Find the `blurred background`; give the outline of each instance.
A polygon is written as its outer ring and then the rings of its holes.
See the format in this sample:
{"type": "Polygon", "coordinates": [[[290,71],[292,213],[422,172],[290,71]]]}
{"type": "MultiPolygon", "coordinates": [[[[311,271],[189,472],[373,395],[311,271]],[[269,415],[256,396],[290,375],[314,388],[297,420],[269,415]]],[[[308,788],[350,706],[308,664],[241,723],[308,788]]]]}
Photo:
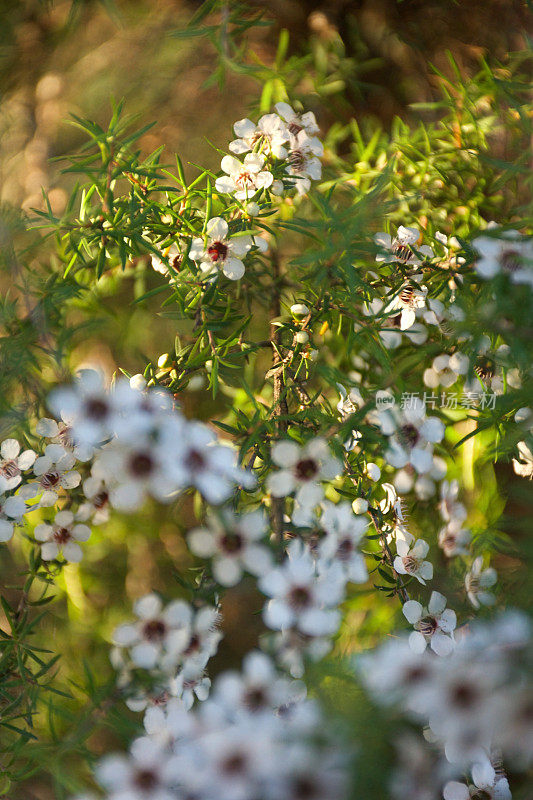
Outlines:
{"type": "MultiPolygon", "coordinates": [[[[106,124],[111,114],[111,101],[125,98],[127,112],[143,115],[140,124],[157,121],[138,143],[145,153],[165,145],[164,161],[171,162],[178,151],[190,177],[198,163],[217,170],[220,156],[212,145],[224,148],[231,137],[231,125],[257,106],[261,89],[252,76],[223,64],[224,42],[215,37],[181,35],[201,6],[184,0],[55,0],[0,0],[0,201],[5,219],[19,209],[43,208],[43,187],[55,214],[64,212],[73,178],[61,174],[61,158],[78,150],[83,135],[66,121],[71,113],[106,124]]],[[[268,0],[250,0],[240,6],[264,22],[249,30],[250,45],[258,61],[271,66],[282,28],[289,32],[289,52],[297,67],[298,93],[317,114],[322,128],[356,118],[360,126],[380,123],[387,130],[397,115],[407,122],[417,117],[411,104],[439,100],[441,77],[455,77],[447,55],[450,51],[463,77],[477,73],[482,58],[504,61],[508,52],[523,49],[531,16],[526,3],[519,0],[356,0],[268,0]]],[[[110,524],[93,530],[89,557],[81,566],[69,565],[58,580],[61,598],[51,609],[47,633],[62,656],[61,678],[74,696],[63,718],[55,721],[67,754],[78,748],[80,710],[85,702],[82,662],[86,658],[103,682],[112,676],[105,643],[115,625],[128,618],[131,600],[153,589],[167,596],[174,594],[177,575],[190,565],[182,534],[192,514],[186,498],[179,513],[165,509],[150,508],[129,518],[114,517],[110,524]]],[[[137,271],[119,284],[85,301],[83,313],[74,307],[69,321],[80,326],[67,348],[70,369],[98,363],[111,375],[119,366],[135,373],[174,339],[173,320],[154,315],[149,305],[132,306],[132,296],[152,286],[153,275],[137,271]]],[[[258,639],[260,601],[246,581],[228,595],[224,610],[225,637],[212,672],[236,664],[258,639]]],[[[10,800],[59,799],[66,766],[57,757],[57,748],[42,743],[39,758],[53,757],[47,767],[10,789],[10,800]]],[[[354,646],[351,634],[366,621],[366,635],[391,629],[397,609],[384,602],[374,608],[355,602],[339,645],[346,653],[354,646]]],[[[19,583],[27,551],[1,549],[0,580],[3,584],[19,583]]],[[[184,408],[202,417],[214,416],[217,408],[208,394],[200,389],[186,394],[184,408]]],[[[116,723],[113,735],[101,727],[89,742],[92,751],[104,752],[120,726],[116,723]]],[[[17,364],[1,363],[8,384],[4,399],[17,390],[17,364]]],[[[521,497],[505,512],[510,519],[526,512],[526,500],[521,497]]],[[[486,496],[493,504],[499,493],[487,472],[486,496]]],[[[504,466],[499,477],[507,491],[513,473],[504,466]]],[[[45,367],[42,376],[51,382],[58,376],[45,367]]],[[[505,505],[501,500],[490,512],[495,518],[505,505]]],[[[2,291],[7,292],[10,275],[1,276],[2,291]]],[[[10,336],[4,309],[2,336],[10,336]]],[[[46,261],[47,246],[34,262],[46,261]]],[[[192,30],[208,24],[202,19],[192,30]]],[[[131,731],[124,727],[124,742],[131,731]]]]}

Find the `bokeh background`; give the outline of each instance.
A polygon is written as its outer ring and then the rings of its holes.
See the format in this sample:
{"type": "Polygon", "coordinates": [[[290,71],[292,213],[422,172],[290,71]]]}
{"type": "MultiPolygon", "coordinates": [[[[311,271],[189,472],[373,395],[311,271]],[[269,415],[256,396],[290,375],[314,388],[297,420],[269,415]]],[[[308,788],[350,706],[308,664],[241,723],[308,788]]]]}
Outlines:
{"type": "MultiPolygon", "coordinates": [[[[62,158],[76,151],[84,137],[67,120],[71,113],[107,124],[113,100],[125,98],[127,111],[157,123],[138,143],[145,153],[164,145],[167,162],[178,151],[191,177],[197,163],[218,170],[219,155],[212,145],[224,147],[231,136],[231,125],[257,106],[260,88],[251,75],[221,65],[220,53],[209,37],[180,35],[201,5],[183,0],[62,1],[0,0],[0,200],[4,215],[43,207],[42,188],[46,190],[52,209],[59,215],[65,210],[73,177],[62,174],[62,158]]],[[[250,45],[260,62],[273,64],[281,29],[289,32],[289,53],[298,65],[298,91],[324,128],[356,118],[361,127],[378,122],[387,130],[397,115],[407,122],[418,117],[413,104],[439,100],[442,75],[455,78],[448,52],[464,77],[475,75],[483,58],[505,61],[508,52],[523,49],[530,20],[528,4],[519,0],[377,0],[253,1],[242,4],[248,12],[263,13],[263,23],[249,31],[250,45]]],[[[55,721],[65,758],[76,759],[88,734],[91,750],[101,752],[120,738],[120,712],[113,711],[113,732],[103,725],[93,734],[94,714],[83,728],[83,708],[87,701],[83,663],[87,662],[104,683],[112,677],[105,646],[115,625],[128,617],[131,600],[153,589],[170,596],[176,592],[176,576],[191,564],[182,537],[192,513],[186,499],[178,512],[160,509],[154,527],[154,507],[93,530],[90,558],[80,567],[71,564],[58,579],[58,600],[50,611],[45,636],[63,656],[59,678],[74,696],[55,721]]],[[[136,372],[173,340],[174,322],[154,313],[150,304],[132,305],[133,298],[155,284],[148,268],[134,272],[70,310],[69,322],[76,330],[67,346],[70,370],[97,363],[110,375],[119,367],[136,372]]],[[[212,671],[235,665],[258,639],[260,601],[246,581],[225,600],[225,637],[212,671]]],[[[56,746],[43,741],[39,757],[49,765],[10,789],[10,800],[59,799],[66,768],[56,746]]],[[[497,474],[501,489],[496,490],[492,471],[485,476],[485,501],[492,504],[488,517],[505,511],[509,534],[521,536],[512,523],[532,511],[522,489],[513,493],[513,473],[504,465],[497,474]],[[514,498],[505,506],[503,495],[514,498]]],[[[346,652],[355,646],[352,633],[366,620],[366,635],[392,628],[395,613],[386,602],[374,608],[355,602],[338,647],[346,652]]],[[[0,580],[4,585],[19,584],[27,549],[2,549],[0,580]]],[[[185,409],[205,418],[217,413],[211,396],[200,388],[184,396],[185,409]]],[[[17,366],[4,362],[6,406],[17,393],[17,366]]],[[[48,243],[44,241],[41,253],[31,255],[37,267],[51,257],[48,243]]],[[[513,571],[513,558],[502,556],[499,567],[513,571]]],[[[6,293],[14,275],[2,274],[2,290],[6,293]]],[[[58,376],[51,368],[43,372],[44,381],[54,381],[58,376]]],[[[4,414],[2,432],[8,431],[13,418],[4,414]]],[[[44,716],[34,722],[42,732],[48,725],[44,716]]],[[[2,337],[10,335],[3,311],[2,337]]],[[[123,742],[132,731],[123,725],[123,742]]]]}

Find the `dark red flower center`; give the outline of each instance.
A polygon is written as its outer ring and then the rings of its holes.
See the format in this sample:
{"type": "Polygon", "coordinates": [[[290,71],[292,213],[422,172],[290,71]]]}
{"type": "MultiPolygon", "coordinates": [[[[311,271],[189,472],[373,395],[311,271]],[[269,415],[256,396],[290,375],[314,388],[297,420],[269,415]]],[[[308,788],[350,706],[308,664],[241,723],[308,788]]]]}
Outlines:
{"type": "Polygon", "coordinates": [[[228,246],[223,243],[219,241],[215,241],[208,246],[207,251],[210,258],[214,262],[222,261],[226,259],[228,251],[228,246]]]}
{"type": "Polygon", "coordinates": [[[295,469],[295,474],[298,479],[303,481],[310,480],[316,476],[318,472],[318,464],[314,459],[309,458],[303,459],[297,462],[295,469]]]}

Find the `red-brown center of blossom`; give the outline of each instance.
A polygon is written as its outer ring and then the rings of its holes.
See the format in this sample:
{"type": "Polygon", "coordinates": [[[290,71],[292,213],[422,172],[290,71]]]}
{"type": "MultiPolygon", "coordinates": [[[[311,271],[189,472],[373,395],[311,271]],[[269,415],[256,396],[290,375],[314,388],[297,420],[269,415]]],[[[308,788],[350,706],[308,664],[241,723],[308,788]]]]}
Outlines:
{"type": "Polygon", "coordinates": [[[293,121],[289,124],[288,128],[289,132],[294,136],[295,136],[304,129],[301,125],[294,121],[293,121]]]}
{"type": "Polygon", "coordinates": [[[222,771],[227,774],[233,775],[245,772],[246,764],[247,763],[244,754],[236,753],[229,756],[222,762],[221,767],[222,771]]]}
{"type": "Polygon", "coordinates": [[[476,704],[479,698],[479,691],[470,683],[459,683],[452,687],[450,698],[453,705],[462,709],[472,709],[476,704]]]}
{"type": "Polygon", "coordinates": [[[406,424],[400,427],[400,437],[403,442],[411,448],[415,446],[419,439],[419,431],[414,425],[410,424],[406,424]]]}
{"type": "Polygon", "coordinates": [[[308,800],[317,796],[317,786],[315,781],[310,777],[300,775],[294,779],[291,796],[296,800],[308,800]]]}
{"type": "Polygon", "coordinates": [[[251,174],[248,172],[243,171],[235,176],[234,179],[235,184],[242,189],[254,188],[254,181],[251,174]]]}
{"type": "Polygon", "coordinates": [[[416,572],[419,566],[418,560],[412,556],[407,556],[402,559],[404,567],[407,573],[412,573],[416,572]]]}
{"type": "Polygon", "coordinates": [[[102,398],[92,397],[87,399],[84,405],[85,412],[88,417],[95,420],[100,420],[105,418],[108,412],[108,404],[102,398]]]}
{"type": "Polygon", "coordinates": [[[109,499],[109,495],[107,491],[103,490],[101,492],[97,493],[94,497],[92,501],[93,505],[96,509],[102,509],[107,504],[109,499]]]}
{"type": "Polygon", "coordinates": [[[392,246],[392,251],[395,256],[397,260],[405,262],[410,260],[413,258],[413,254],[409,245],[398,242],[396,239],[392,246]]]}
{"type": "Polygon", "coordinates": [[[10,460],[4,462],[1,467],[0,472],[8,478],[12,478],[20,475],[21,471],[16,460],[10,460]]]}
{"type": "Polygon", "coordinates": [[[189,469],[194,472],[200,471],[206,467],[206,461],[204,455],[198,450],[194,449],[190,449],[186,456],[185,463],[188,468],[189,469]]]}
{"type": "Polygon", "coordinates": [[[264,690],[258,687],[248,689],[244,696],[244,704],[251,712],[257,711],[265,706],[266,702],[266,698],[264,690]]]}
{"type": "Polygon", "coordinates": [[[354,550],[354,544],[350,538],[345,538],[339,543],[337,551],[337,555],[340,560],[348,560],[352,554],[354,550]]]}
{"type": "Polygon", "coordinates": [[[297,170],[301,170],[305,167],[306,159],[305,154],[300,150],[291,150],[288,156],[288,162],[293,169],[297,170]]]}
{"type": "Polygon", "coordinates": [[[503,271],[512,274],[519,270],[522,265],[521,260],[521,254],[519,250],[510,248],[502,252],[500,258],[500,263],[503,271]]]}
{"type": "Polygon", "coordinates": [[[242,550],[243,546],[243,541],[242,536],[236,533],[227,533],[222,537],[221,542],[221,548],[227,553],[233,554],[238,552],[242,550]]]}
{"type": "Polygon", "coordinates": [[[425,636],[432,636],[436,631],[438,627],[438,623],[435,617],[431,615],[427,615],[429,616],[424,617],[417,622],[414,627],[425,636]]]}
{"type": "Polygon", "coordinates": [[[318,472],[318,464],[314,459],[309,458],[298,461],[295,467],[295,473],[297,478],[303,481],[310,480],[316,476],[318,472]]]}
{"type": "Polygon", "coordinates": [[[135,774],[134,783],[137,788],[143,792],[147,792],[156,788],[157,788],[158,782],[157,777],[153,771],[147,769],[143,770],[140,770],[135,774]]]}
{"type": "Polygon", "coordinates": [[[311,601],[311,594],[308,588],[304,586],[295,586],[290,590],[289,597],[290,604],[297,609],[302,609],[308,606],[311,601]]]}
{"type": "Polygon", "coordinates": [[[143,627],[143,637],[149,641],[159,641],[164,638],[167,628],[164,622],[159,619],[154,619],[146,622],[143,627]]]}
{"type": "Polygon", "coordinates": [[[129,461],[129,469],[132,475],[139,478],[143,478],[148,476],[154,468],[154,462],[151,456],[147,453],[138,452],[132,455],[129,461]]]}
{"type": "Polygon", "coordinates": [[[61,527],[59,528],[55,528],[53,533],[53,537],[57,544],[61,545],[65,544],[72,538],[70,529],[65,527],[61,527]]]}
{"type": "Polygon", "coordinates": [[[45,489],[51,489],[56,486],[59,482],[61,477],[59,473],[55,471],[51,471],[46,473],[42,476],[40,480],[41,486],[45,489]]]}
{"type": "Polygon", "coordinates": [[[211,259],[214,263],[225,260],[227,256],[228,252],[228,246],[223,243],[219,241],[216,241],[211,243],[207,249],[208,254],[211,259]]]}

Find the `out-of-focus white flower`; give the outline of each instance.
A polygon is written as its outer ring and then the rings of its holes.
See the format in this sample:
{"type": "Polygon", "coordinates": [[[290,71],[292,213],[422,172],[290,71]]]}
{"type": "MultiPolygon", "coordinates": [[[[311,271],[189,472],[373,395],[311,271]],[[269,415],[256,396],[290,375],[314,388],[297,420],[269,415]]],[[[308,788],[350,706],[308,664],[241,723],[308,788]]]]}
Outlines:
{"type": "Polygon", "coordinates": [[[423,652],[429,643],[432,650],[439,656],[445,656],[450,654],[454,647],[453,632],[456,626],[456,615],[454,611],[446,608],[446,598],[440,593],[432,591],[427,609],[415,600],[410,600],[404,603],[402,610],[407,620],[414,626],[415,630],[409,637],[409,643],[414,652],[423,652]]]}
{"type": "Polygon", "coordinates": [[[478,556],[474,561],[469,571],[465,577],[465,585],[468,598],[473,606],[477,609],[482,605],[491,606],[495,604],[495,596],[487,590],[497,582],[497,574],[495,569],[489,567],[483,570],[483,556],[478,556]]]}
{"type": "Polygon", "coordinates": [[[28,449],[20,453],[20,443],[15,439],[11,438],[3,441],[0,446],[0,493],[15,489],[21,482],[23,472],[31,468],[37,458],[37,454],[32,450],[28,449]]]}
{"type": "Polygon", "coordinates": [[[401,331],[405,331],[411,328],[415,323],[417,310],[425,309],[427,300],[427,287],[423,286],[419,287],[415,286],[407,282],[385,308],[384,312],[389,314],[396,311],[400,313],[400,327],[401,331]]]}
{"type": "Polygon", "coordinates": [[[484,279],[489,280],[499,273],[507,274],[513,283],[533,285],[533,239],[524,237],[515,230],[498,231],[493,229],[490,235],[483,235],[473,240],[472,245],[478,256],[475,265],[476,272],[484,279]]]}
{"type": "Polygon", "coordinates": [[[84,542],[89,539],[91,532],[89,527],[83,524],[76,523],[74,515],[71,511],[60,511],[55,516],[53,524],[42,523],[36,526],[34,530],[35,539],[41,546],[41,556],[44,561],[55,560],[61,552],[67,562],[81,562],[83,552],[78,542],[84,542]]]}
{"type": "Polygon", "coordinates": [[[239,200],[250,200],[259,190],[270,187],[274,179],[272,173],[263,169],[266,160],[264,155],[259,153],[247,153],[243,162],[232,156],[224,156],[221,162],[221,168],[227,174],[216,179],[215,187],[218,192],[234,194],[235,198],[239,200]]]}
{"type": "Polygon", "coordinates": [[[84,462],[88,461],[94,456],[95,449],[92,444],[82,443],[78,443],[74,441],[72,431],[72,420],[68,419],[67,415],[62,415],[60,422],[50,418],[43,418],[38,421],[36,425],[36,433],[40,436],[50,439],[52,443],[59,444],[67,451],[72,452],[76,460],[84,462]]]}
{"type": "Polygon", "coordinates": [[[461,523],[467,518],[467,512],[465,506],[458,501],[459,491],[459,484],[457,480],[449,481],[445,480],[441,482],[440,491],[440,500],[438,508],[443,519],[447,522],[453,522],[461,523]]]}
{"type": "Polygon", "coordinates": [[[384,434],[390,437],[389,446],[385,454],[385,458],[390,465],[396,468],[403,468],[409,464],[419,473],[423,474],[429,472],[433,466],[433,450],[432,445],[441,441],[444,435],[444,423],[436,417],[426,417],[424,405],[420,399],[415,397],[402,409],[391,408],[377,411],[380,426],[384,434]]]}
{"type": "Polygon", "coordinates": [[[244,570],[256,575],[264,574],[272,565],[271,553],[261,540],[266,536],[266,521],[262,511],[257,511],[237,516],[225,509],[219,518],[214,516],[209,519],[207,527],[197,528],[188,533],[189,548],[198,556],[212,559],[213,576],[222,586],[233,586],[239,581],[244,570]]]}
{"type": "Polygon", "coordinates": [[[260,590],[272,599],[268,602],[264,610],[264,618],[267,626],[275,630],[294,628],[309,636],[317,636],[332,635],[337,629],[340,622],[340,616],[337,606],[344,596],[345,581],[342,568],[337,564],[324,569],[318,576],[314,560],[309,550],[298,540],[293,540],[288,549],[288,555],[282,565],[275,568],[261,578],[258,583],[260,590]]]}
{"type": "Polygon", "coordinates": [[[326,531],[326,535],[318,544],[319,564],[319,570],[324,564],[339,563],[344,572],[346,580],[358,583],[363,583],[367,580],[368,574],[364,558],[359,549],[362,538],[368,526],[368,520],[362,517],[354,515],[350,503],[344,502],[337,505],[325,501],[324,509],[320,522],[321,527],[326,531]]]}
{"type": "Polygon", "coordinates": [[[204,668],[193,662],[184,664],[172,682],[172,687],[177,697],[181,699],[185,708],[189,711],[192,707],[196,698],[203,703],[209,695],[211,685],[211,681],[205,672],[204,668]]]}
{"type": "Polygon", "coordinates": [[[29,510],[23,498],[19,496],[4,497],[0,495],[0,542],[4,542],[8,541],[12,538],[15,524],[20,524],[25,513],[29,510]]]}
{"type": "Polygon", "coordinates": [[[438,537],[438,544],[443,549],[444,553],[447,557],[453,557],[459,555],[467,555],[471,544],[471,532],[467,529],[463,529],[460,520],[451,520],[445,527],[440,530],[438,537]]]}
{"type": "Polygon", "coordinates": [[[113,416],[116,412],[114,401],[114,395],[105,390],[103,376],[94,370],[84,369],[78,373],[72,386],[64,386],[53,389],[48,398],[48,405],[57,417],[69,420],[71,427],[70,434],[74,443],[94,446],[99,445],[112,435],[113,416]]]}
{"type": "Polygon", "coordinates": [[[253,150],[265,151],[279,159],[284,159],[287,155],[287,151],[284,145],[289,139],[289,131],[277,114],[271,113],[262,116],[256,124],[249,119],[242,119],[234,124],[234,132],[238,138],[229,144],[229,150],[237,155],[243,154],[253,150]]]}
{"type": "Polygon", "coordinates": [[[283,497],[295,492],[295,497],[299,505],[306,509],[316,506],[322,499],[324,493],[320,482],[326,480],[333,480],[342,470],[342,465],[340,461],[332,456],[326,441],[320,437],[311,440],[302,446],[291,440],[283,440],[275,443],[272,447],[272,461],[281,469],[268,475],[267,486],[272,495],[276,497],[283,497]]]}
{"type": "Polygon", "coordinates": [[[109,800],[175,800],[176,795],[172,787],[172,783],[167,774],[168,756],[166,750],[158,745],[154,741],[144,738],[134,741],[131,747],[129,756],[116,754],[104,757],[97,766],[95,775],[98,783],[107,791],[109,800]]]}
{"type": "Polygon", "coordinates": [[[123,624],[116,628],[113,634],[114,644],[120,648],[127,648],[133,663],[138,667],[148,670],[157,669],[170,672],[179,665],[187,664],[203,669],[208,660],[216,651],[221,635],[216,628],[219,617],[216,609],[208,607],[203,608],[196,612],[184,600],[176,600],[164,607],[160,598],[155,594],[149,594],[139,599],[134,605],[134,612],[138,618],[138,622],[123,624]]]}
{"type": "Polygon", "coordinates": [[[436,388],[440,385],[446,388],[454,384],[460,375],[464,375],[468,372],[469,364],[469,358],[464,354],[457,352],[451,355],[443,354],[436,357],[433,361],[431,366],[425,370],[423,376],[424,384],[430,388],[436,388]]]}
{"type": "Polygon", "coordinates": [[[138,373],[134,375],[129,379],[129,385],[133,390],[141,392],[146,388],[147,384],[146,378],[142,374],[138,373]]]}
{"type": "Polygon", "coordinates": [[[397,555],[394,560],[394,568],[397,573],[415,577],[420,583],[424,584],[433,577],[433,565],[428,561],[424,560],[429,550],[429,545],[425,540],[419,539],[411,546],[405,541],[401,539],[397,541],[397,555]]]}

